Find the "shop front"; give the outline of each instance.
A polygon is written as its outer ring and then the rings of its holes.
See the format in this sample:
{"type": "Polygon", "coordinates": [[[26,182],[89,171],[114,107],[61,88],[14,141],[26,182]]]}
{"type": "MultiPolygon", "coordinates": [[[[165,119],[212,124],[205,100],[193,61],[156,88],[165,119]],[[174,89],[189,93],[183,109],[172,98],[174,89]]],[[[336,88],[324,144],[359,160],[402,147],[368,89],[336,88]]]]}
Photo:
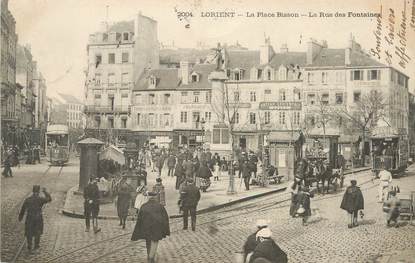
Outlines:
{"type": "Polygon", "coordinates": [[[173,147],[177,148],[178,147],[182,147],[193,148],[202,147],[205,141],[206,141],[206,137],[208,134],[208,132],[203,130],[198,130],[180,129],[177,129],[173,130],[173,147]]]}
{"type": "Polygon", "coordinates": [[[167,149],[171,148],[173,143],[173,132],[171,131],[134,131],[134,136],[136,143],[140,149],[142,147],[145,145],[156,146],[159,148],[163,148],[163,147],[167,149]]]}

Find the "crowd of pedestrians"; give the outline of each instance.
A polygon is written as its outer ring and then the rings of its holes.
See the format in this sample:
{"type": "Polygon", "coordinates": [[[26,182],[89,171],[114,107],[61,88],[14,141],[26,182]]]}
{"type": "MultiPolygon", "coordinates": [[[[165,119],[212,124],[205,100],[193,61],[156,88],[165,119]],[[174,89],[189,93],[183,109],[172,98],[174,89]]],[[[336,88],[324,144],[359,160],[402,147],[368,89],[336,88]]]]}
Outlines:
{"type": "MultiPolygon", "coordinates": [[[[210,178],[218,182],[224,173],[232,172],[242,178],[247,191],[253,179],[257,179],[257,168],[259,160],[253,152],[247,153],[243,152],[231,163],[217,153],[212,154],[208,151],[202,149],[194,151],[182,150],[176,153],[170,152],[164,149],[149,151],[140,151],[135,173],[140,178],[137,188],[125,171],[115,188],[116,206],[120,226],[125,230],[128,216],[133,215],[136,220],[134,231],[131,237],[132,242],[142,239],[146,242],[148,262],[155,262],[156,255],[159,241],[170,235],[169,216],[166,209],[166,190],[163,184],[163,178],[176,177],[174,188],[179,192],[178,208],[183,217],[183,230],[189,229],[189,215],[191,231],[196,231],[197,209],[200,199],[204,197],[200,192],[206,192],[211,183],[210,178]],[[157,174],[154,185],[149,188],[147,183],[147,167],[157,174]],[[167,175],[163,175],[162,170],[167,169],[167,175]]],[[[256,231],[249,235],[243,247],[243,262],[255,263],[264,262],[287,262],[287,255],[276,243],[272,237],[272,232],[265,220],[259,220],[256,225],[256,231]]],[[[34,249],[39,248],[40,236],[43,231],[42,207],[51,200],[50,194],[43,189],[43,196],[40,195],[40,186],[33,186],[33,196],[26,199],[19,215],[20,222],[26,213],[25,230],[29,251],[32,247],[34,238],[34,249]]],[[[315,196],[309,186],[304,184],[303,168],[297,170],[294,180],[288,184],[287,190],[291,195],[291,205],[289,211],[290,216],[294,218],[302,218],[302,223],[306,226],[311,215],[311,199],[315,196]]],[[[84,203],[85,231],[89,233],[91,222],[95,234],[101,231],[98,225],[101,195],[98,185],[99,178],[91,174],[88,185],[83,189],[84,203]]],[[[401,201],[396,196],[396,191],[388,191],[393,177],[387,169],[380,173],[379,200],[384,203],[387,227],[393,223],[397,228],[401,201]]],[[[358,226],[358,213],[363,219],[364,200],[363,193],[357,184],[357,180],[352,179],[345,191],[340,207],[348,213],[350,219],[349,228],[358,226]]],[[[10,159],[4,162],[13,162],[13,154],[10,159]]],[[[12,174],[6,168],[4,174],[12,174]]]]}

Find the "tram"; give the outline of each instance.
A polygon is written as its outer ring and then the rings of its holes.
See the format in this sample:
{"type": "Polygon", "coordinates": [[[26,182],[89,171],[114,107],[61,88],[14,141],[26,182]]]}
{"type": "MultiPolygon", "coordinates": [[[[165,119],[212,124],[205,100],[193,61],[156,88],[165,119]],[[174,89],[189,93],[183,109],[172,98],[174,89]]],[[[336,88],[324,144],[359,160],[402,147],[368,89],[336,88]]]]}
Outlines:
{"type": "Polygon", "coordinates": [[[69,141],[68,126],[64,125],[49,125],[45,136],[46,152],[48,160],[51,165],[63,165],[69,161],[69,148],[70,146],[69,141]]]}
{"type": "Polygon", "coordinates": [[[376,127],[372,132],[371,140],[372,158],[372,171],[375,176],[378,177],[379,172],[384,169],[388,169],[392,174],[394,176],[398,176],[405,171],[408,165],[408,151],[409,153],[408,137],[406,131],[402,129],[397,130],[390,127],[376,127]]]}

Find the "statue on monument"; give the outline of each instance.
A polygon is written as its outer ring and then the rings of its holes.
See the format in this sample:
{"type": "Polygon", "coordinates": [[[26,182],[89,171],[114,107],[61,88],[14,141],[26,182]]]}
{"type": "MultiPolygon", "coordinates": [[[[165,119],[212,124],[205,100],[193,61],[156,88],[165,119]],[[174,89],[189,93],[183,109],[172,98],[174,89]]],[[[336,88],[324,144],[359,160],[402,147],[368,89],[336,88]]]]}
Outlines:
{"type": "Polygon", "coordinates": [[[215,55],[214,60],[216,57],[216,70],[219,71],[223,70],[222,67],[224,61],[223,60],[222,50],[220,43],[218,43],[216,48],[211,49],[214,50],[216,54],[215,55]]]}

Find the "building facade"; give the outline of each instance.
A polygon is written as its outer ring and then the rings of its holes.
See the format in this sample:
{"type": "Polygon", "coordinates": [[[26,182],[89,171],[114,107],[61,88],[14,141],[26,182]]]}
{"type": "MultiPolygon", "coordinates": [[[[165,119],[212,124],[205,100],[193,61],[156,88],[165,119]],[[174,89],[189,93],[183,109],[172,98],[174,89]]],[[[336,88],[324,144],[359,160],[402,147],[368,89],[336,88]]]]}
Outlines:
{"type": "Polygon", "coordinates": [[[15,144],[17,139],[14,134],[18,126],[18,121],[16,117],[15,105],[16,95],[19,100],[19,88],[16,87],[16,47],[18,39],[15,28],[16,22],[12,14],[8,9],[8,0],[2,0],[1,5],[1,67],[1,123],[2,143],[9,145],[15,144]]]}
{"type": "Polygon", "coordinates": [[[58,93],[50,98],[49,105],[49,124],[60,124],[67,125],[71,129],[85,129],[85,122],[84,105],[81,100],[69,94],[58,93]]]}
{"type": "Polygon", "coordinates": [[[17,49],[16,70],[17,71],[16,78],[16,82],[22,87],[21,91],[22,97],[21,106],[21,110],[20,127],[24,128],[29,129],[35,126],[35,114],[36,96],[34,92],[34,74],[37,70],[35,69],[36,65],[35,61],[33,61],[33,55],[32,57],[30,46],[27,45],[25,46],[18,45],[17,49]]]}
{"type": "Polygon", "coordinates": [[[157,22],[140,14],[139,13],[134,21],[121,22],[111,25],[105,24],[101,31],[90,35],[89,42],[87,47],[88,57],[88,62],[87,81],[85,93],[86,97],[85,113],[87,119],[86,124],[87,128],[96,129],[126,129],[132,126],[131,117],[131,109],[133,84],[143,73],[145,69],[158,68],[158,55],[157,22]]]}

